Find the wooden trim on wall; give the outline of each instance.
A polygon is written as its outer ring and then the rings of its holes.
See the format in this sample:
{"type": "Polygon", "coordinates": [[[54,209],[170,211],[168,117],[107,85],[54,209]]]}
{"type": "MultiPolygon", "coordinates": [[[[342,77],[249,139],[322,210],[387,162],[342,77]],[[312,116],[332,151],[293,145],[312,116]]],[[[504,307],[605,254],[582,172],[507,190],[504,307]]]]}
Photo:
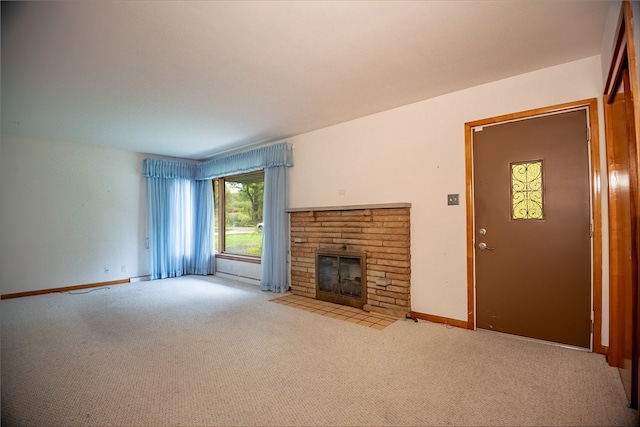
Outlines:
{"type": "Polygon", "coordinates": [[[250,263],[257,264],[261,264],[261,257],[255,256],[245,255],[226,253],[216,253],[215,258],[219,259],[223,259],[250,263]]]}
{"type": "Polygon", "coordinates": [[[483,126],[531,118],[537,116],[566,112],[584,108],[588,108],[588,120],[591,131],[590,156],[590,165],[591,179],[590,183],[592,219],[593,223],[592,254],[592,300],[594,328],[592,350],[597,353],[606,354],[607,348],[602,343],[602,214],[600,152],[598,119],[597,113],[597,98],[592,98],[540,108],[465,123],[465,141],[467,220],[467,271],[468,319],[467,324],[469,329],[475,329],[475,268],[474,235],[473,176],[473,149],[472,128],[479,126],[483,126]]]}
{"type": "Polygon", "coordinates": [[[590,146],[591,174],[591,199],[593,231],[592,242],[592,296],[593,318],[593,336],[592,351],[599,354],[607,354],[607,348],[602,343],[602,204],[600,148],[597,102],[595,98],[589,103],[589,119],[591,142],[590,146]]]}
{"type": "Polygon", "coordinates": [[[605,119],[607,158],[607,174],[610,182],[616,182],[617,175],[628,174],[629,183],[627,187],[609,185],[609,204],[611,213],[609,223],[609,240],[618,243],[610,246],[609,254],[610,276],[610,328],[608,360],[610,365],[618,367],[629,398],[631,408],[636,409],[640,406],[640,304],[638,268],[640,261],[640,197],[638,187],[638,168],[640,164],[640,117],[639,90],[636,45],[638,38],[634,28],[632,3],[626,0],[622,2],[612,57],[604,90],[605,119]],[[620,119],[625,120],[627,153],[622,154],[624,149],[620,144],[620,131],[615,129],[620,119]],[[620,88],[624,90],[625,113],[620,115],[615,104],[620,88]],[[626,209],[628,204],[629,223],[615,216],[616,208],[626,209]],[[627,162],[626,168],[620,162],[627,162]],[[627,356],[631,359],[629,367],[627,356]]]}
{"type": "Polygon", "coordinates": [[[113,285],[128,283],[130,282],[130,279],[123,279],[119,280],[95,283],[55,288],[15,293],[7,294],[0,295],[0,299],[5,299],[16,298],[60,292],[67,292],[75,290],[108,286],[113,285]]]}
{"type": "MultiPolygon", "coordinates": [[[[638,95],[638,89],[637,62],[635,46],[633,15],[631,4],[628,0],[624,0],[622,4],[621,9],[612,56],[611,62],[604,90],[604,95],[609,95],[611,100],[618,84],[625,59],[627,60],[631,78],[630,80],[632,93],[638,95]]],[[[640,124],[640,117],[635,117],[637,129],[640,124]]]]}
{"type": "Polygon", "coordinates": [[[467,328],[475,330],[475,281],[474,238],[474,213],[473,184],[473,160],[472,137],[472,127],[468,122],[465,126],[465,164],[466,210],[466,217],[467,255],[467,285],[468,310],[467,328]]]}
{"type": "MultiPolygon", "coordinates": [[[[622,367],[622,328],[620,316],[624,310],[620,310],[622,297],[618,277],[621,266],[619,262],[620,256],[620,251],[615,241],[619,228],[617,211],[620,205],[618,199],[620,191],[609,184],[608,189],[609,219],[609,303],[610,307],[609,322],[609,345],[610,349],[607,360],[611,366],[622,367]]],[[[615,151],[613,143],[616,137],[612,128],[614,122],[611,104],[616,93],[611,95],[605,94],[604,98],[606,147],[607,157],[607,174],[609,178],[612,173],[619,174],[617,170],[613,171],[611,167],[619,163],[615,158],[615,151]]]]}
{"type": "Polygon", "coordinates": [[[465,329],[470,329],[468,323],[462,320],[453,319],[445,317],[417,312],[411,311],[410,315],[412,318],[424,320],[436,323],[439,323],[465,329]]]}

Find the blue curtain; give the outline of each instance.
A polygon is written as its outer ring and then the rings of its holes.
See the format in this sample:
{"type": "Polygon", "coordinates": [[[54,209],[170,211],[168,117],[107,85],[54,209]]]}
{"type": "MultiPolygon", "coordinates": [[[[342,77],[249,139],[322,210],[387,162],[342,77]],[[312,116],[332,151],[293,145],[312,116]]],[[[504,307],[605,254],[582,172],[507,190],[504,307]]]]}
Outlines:
{"type": "Polygon", "coordinates": [[[193,215],[194,213],[193,242],[194,252],[192,258],[192,265],[191,274],[206,275],[215,273],[215,258],[214,249],[215,245],[214,236],[214,206],[212,180],[199,180],[192,182],[195,190],[193,200],[194,206],[193,215]]]}
{"type": "Polygon", "coordinates": [[[287,265],[289,244],[288,217],[286,210],[288,203],[288,167],[280,166],[265,169],[263,221],[263,238],[260,286],[261,290],[283,293],[289,289],[289,278],[287,265]]]}
{"type": "Polygon", "coordinates": [[[187,274],[213,274],[215,267],[213,260],[213,198],[211,181],[197,181],[181,178],[169,178],[147,177],[147,183],[149,214],[149,267],[151,279],[158,279],[181,276],[187,274]]]}
{"type": "Polygon", "coordinates": [[[286,210],[288,203],[288,168],[293,166],[291,144],[280,143],[245,152],[217,158],[204,162],[192,162],[158,159],[144,159],[143,175],[148,180],[150,274],[151,279],[174,277],[186,274],[213,274],[215,270],[214,239],[214,209],[212,185],[212,178],[265,169],[263,220],[264,225],[261,282],[261,289],[276,292],[286,292],[289,286],[287,262],[288,258],[288,216],[286,210]]]}

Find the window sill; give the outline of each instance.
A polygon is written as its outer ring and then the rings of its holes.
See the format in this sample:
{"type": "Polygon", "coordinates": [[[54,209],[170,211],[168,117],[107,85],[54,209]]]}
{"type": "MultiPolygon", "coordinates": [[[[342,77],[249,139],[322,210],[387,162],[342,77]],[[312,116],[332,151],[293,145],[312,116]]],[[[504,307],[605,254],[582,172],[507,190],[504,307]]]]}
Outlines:
{"type": "Polygon", "coordinates": [[[244,262],[256,264],[261,264],[261,258],[256,256],[244,255],[236,254],[220,253],[216,253],[215,256],[217,258],[231,260],[244,262]]]}

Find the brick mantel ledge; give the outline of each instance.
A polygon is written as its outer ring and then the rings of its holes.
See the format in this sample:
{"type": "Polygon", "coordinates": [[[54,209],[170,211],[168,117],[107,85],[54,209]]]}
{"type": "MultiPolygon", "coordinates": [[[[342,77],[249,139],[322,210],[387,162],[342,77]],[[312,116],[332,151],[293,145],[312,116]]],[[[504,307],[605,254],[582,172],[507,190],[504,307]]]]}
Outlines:
{"type": "Polygon", "coordinates": [[[291,212],[330,211],[356,210],[375,209],[383,209],[406,208],[410,208],[412,203],[388,203],[386,204],[369,204],[359,205],[337,206],[314,207],[292,208],[287,209],[287,212],[291,212]]]}

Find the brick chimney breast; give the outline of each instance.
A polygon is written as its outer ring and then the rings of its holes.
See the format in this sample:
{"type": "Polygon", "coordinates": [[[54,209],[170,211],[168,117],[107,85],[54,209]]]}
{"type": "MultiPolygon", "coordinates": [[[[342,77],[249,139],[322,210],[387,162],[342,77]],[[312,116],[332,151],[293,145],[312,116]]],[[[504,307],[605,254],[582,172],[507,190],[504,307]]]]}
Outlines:
{"type": "Polygon", "coordinates": [[[393,204],[314,208],[290,209],[291,255],[291,290],[293,294],[316,298],[316,252],[320,250],[362,252],[366,253],[366,282],[367,290],[365,310],[401,318],[405,317],[411,309],[410,298],[411,267],[410,240],[410,204],[406,203],[393,204]]]}

